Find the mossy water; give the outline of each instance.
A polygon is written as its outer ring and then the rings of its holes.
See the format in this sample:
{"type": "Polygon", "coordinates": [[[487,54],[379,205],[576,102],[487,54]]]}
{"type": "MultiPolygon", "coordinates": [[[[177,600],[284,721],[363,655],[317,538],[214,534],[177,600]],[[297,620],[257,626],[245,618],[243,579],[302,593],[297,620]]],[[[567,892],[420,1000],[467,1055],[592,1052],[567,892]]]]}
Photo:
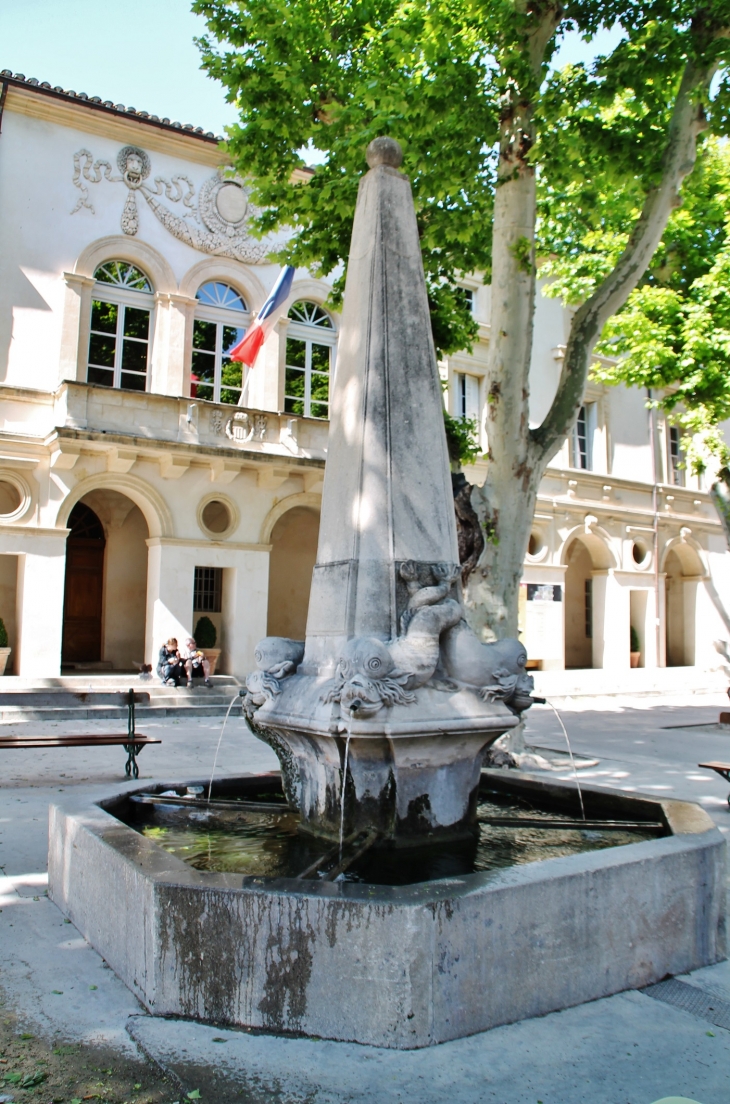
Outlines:
{"type": "MultiPolygon", "coordinates": [[[[499,870],[516,865],[630,844],[657,837],[656,829],[603,830],[574,827],[574,821],[523,801],[511,801],[496,793],[483,793],[478,804],[478,817],[530,819],[527,825],[503,826],[480,823],[474,840],[397,848],[375,845],[340,875],[340,881],[397,886],[499,870]],[[553,824],[565,818],[567,827],[542,828],[534,825],[535,818],[553,824]]],[[[126,819],[130,826],[200,872],[234,873],[257,878],[290,878],[298,875],[332,847],[300,831],[298,815],[284,806],[272,804],[271,809],[213,810],[187,807],[180,805],[135,805],[126,819]]],[[[336,865],[338,857],[335,853],[319,867],[323,874],[336,865]]]]}

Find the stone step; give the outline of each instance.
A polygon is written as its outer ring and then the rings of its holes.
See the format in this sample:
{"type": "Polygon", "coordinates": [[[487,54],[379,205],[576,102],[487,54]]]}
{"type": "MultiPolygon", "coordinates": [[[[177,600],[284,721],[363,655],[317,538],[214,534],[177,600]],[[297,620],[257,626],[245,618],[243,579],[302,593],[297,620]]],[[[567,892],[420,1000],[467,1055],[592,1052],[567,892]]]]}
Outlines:
{"type": "MultiPolygon", "coordinates": [[[[123,691],[132,688],[139,690],[165,689],[156,675],[149,679],[141,679],[136,671],[120,673],[103,674],[65,675],[48,678],[25,678],[18,676],[5,675],[0,678],[0,692],[8,693],[20,690],[44,690],[97,691],[108,690],[123,691]]],[[[238,679],[229,675],[215,675],[210,679],[215,688],[242,685],[238,679]]]]}
{"type": "MultiPolygon", "coordinates": [[[[85,708],[38,708],[28,707],[20,709],[8,707],[0,707],[0,725],[6,725],[33,722],[90,721],[103,721],[112,720],[127,723],[127,708],[122,710],[109,706],[90,706],[85,708]]],[[[231,701],[222,703],[195,704],[182,707],[173,705],[163,705],[155,708],[138,706],[135,711],[136,728],[141,729],[144,721],[177,718],[192,722],[199,718],[208,717],[224,717],[231,701]]],[[[232,714],[236,711],[235,705],[232,714]]]]}
{"type": "Polygon", "coordinates": [[[241,685],[232,676],[214,676],[211,687],[197,685],[193,688],[164,686],[157,680],[142,680],[128,675],[85,678],[64,676],[59,679],[28,680],[13,677],[0,679],[0,724],[79,720],[127,720],[128,708],[123,696],[131,689],[150,698],[148,703],[135,705],[136,722],[153,718],[178,717],[190,720],[200,717],[224,716],[241,685]]]}

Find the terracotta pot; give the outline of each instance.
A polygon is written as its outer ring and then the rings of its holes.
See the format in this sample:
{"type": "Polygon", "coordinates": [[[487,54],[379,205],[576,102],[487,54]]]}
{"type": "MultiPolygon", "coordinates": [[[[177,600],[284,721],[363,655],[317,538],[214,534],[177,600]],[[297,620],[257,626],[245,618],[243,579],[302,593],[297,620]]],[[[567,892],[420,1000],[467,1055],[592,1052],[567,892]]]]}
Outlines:
{"type": "Polygon", "coordinates": [[[221,653],[221,649],[217,648],[211,649],[201,649],[208,660],[210,665],[210,676],[214,675],[216,671],[216,667],[221,653]]]}
{"type": "Polygon", "coordinates": [[[638,668],[639,666],[641,656],[641,652],[640,651],[636,652],[630,652],[630,668],[638,668]]]}
{"type": "Polygon", "coordinates": [[[0,648],[0,675],[3,675],[5,673],[6,665],[11,653],[12,649],[9,647],[0,648]]]}

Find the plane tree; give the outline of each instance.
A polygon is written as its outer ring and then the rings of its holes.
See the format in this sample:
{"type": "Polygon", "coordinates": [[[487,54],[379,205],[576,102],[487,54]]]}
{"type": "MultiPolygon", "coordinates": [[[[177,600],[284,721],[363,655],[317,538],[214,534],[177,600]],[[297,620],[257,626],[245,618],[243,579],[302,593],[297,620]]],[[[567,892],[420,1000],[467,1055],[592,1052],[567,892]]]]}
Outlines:
{"type": "MultiPolygon", "coordinates": [[[[686,467],[704,474],[730,544],[730,446],[721,425],[730,419],[730,144],[711,138],[700,147],[696,168],[683,186],[682,205],[672,212],[662,239],[639,285],[631,292],[622,311],[608,320],[596,350],[613,359],[593,365],[592,376],[600,382],[646,388],[650,404],[663,409],[680,431],[686,467]]],[[[611,269],[627,238],[619,226],[613,235],[596,236],[591,229],[583,230],[579,249],[548,261],[540,271],[551,278],[548,291],[570,304],[583,302],[603,273],[611,269]]],[[[608,224],[613,213],[632,202],[631,196],[603,196],[608,224]]]]}
{"type": "Polygon", "coordinates": [[[212,32],[200,40],[204,67],[224,85],[241,118],[229,131],[227,149],[238,171],[253,180],[261,233],[288,227],[291,233],[280,257],[324,274],[337,273],[334,296],[341,294],[359,176],[367,143],[382,133],[398,139],[404,149],[404,170],[412,180],[436,345],[443,353],[467,347],[476,334],[458,289],[459,275],[479,270],[492,288],[485,424],[488,446],[486,483],[473,494],[487,537],[478,567],[470,576],[466,594],[472,624],[486,636],[516,635],[518,591],[540,480],[577,419],[595,344],[644,278],[693,167],[704,131],[726,132],[730,116],[730,5],[721,0],[193,0],[212,32]],[[567,260],[608,234],[612,249],[598,249],[572,320],[556,394],[542,424],[530,425],[529,382],[538,259],[567,260]],[[622,29],[616,47],[588,65],[552,66],[562,36],[575,30],[586,39],[616,25],[622,29]],[[299,173],[314,150],[318,170],[305,185],[299,173]],[[617,211],[607,201],[619,196],[617,211]]]}

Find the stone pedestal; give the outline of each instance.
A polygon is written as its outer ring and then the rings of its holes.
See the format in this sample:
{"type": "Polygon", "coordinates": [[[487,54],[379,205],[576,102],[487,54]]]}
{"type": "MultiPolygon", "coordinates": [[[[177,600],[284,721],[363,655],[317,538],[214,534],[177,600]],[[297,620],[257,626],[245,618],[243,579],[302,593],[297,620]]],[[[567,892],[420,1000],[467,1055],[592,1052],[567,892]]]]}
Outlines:
{"type": "Polygon", "coordinates": [[[283,682],[281,694],[256,712],[256,732],[272,746],[280,759],[287,798],[301,813],[303,830],[333,839],[361,830],[373,828],[384,838],[403,843],[474,834],[476,803],[482,761],[486,750],[501,734],[518,723],[515,715],[501,703],[485,704],[473,689],[464,688],[450,694],[426,686],[414,692],[415,702],[395,705],[371,718],[343,717],[340,706],[323,701],[329,684],[325,678],[295,675],[283,682]],[[345,787],[344,816],[342,802],[343,783],[345,787]]]}

